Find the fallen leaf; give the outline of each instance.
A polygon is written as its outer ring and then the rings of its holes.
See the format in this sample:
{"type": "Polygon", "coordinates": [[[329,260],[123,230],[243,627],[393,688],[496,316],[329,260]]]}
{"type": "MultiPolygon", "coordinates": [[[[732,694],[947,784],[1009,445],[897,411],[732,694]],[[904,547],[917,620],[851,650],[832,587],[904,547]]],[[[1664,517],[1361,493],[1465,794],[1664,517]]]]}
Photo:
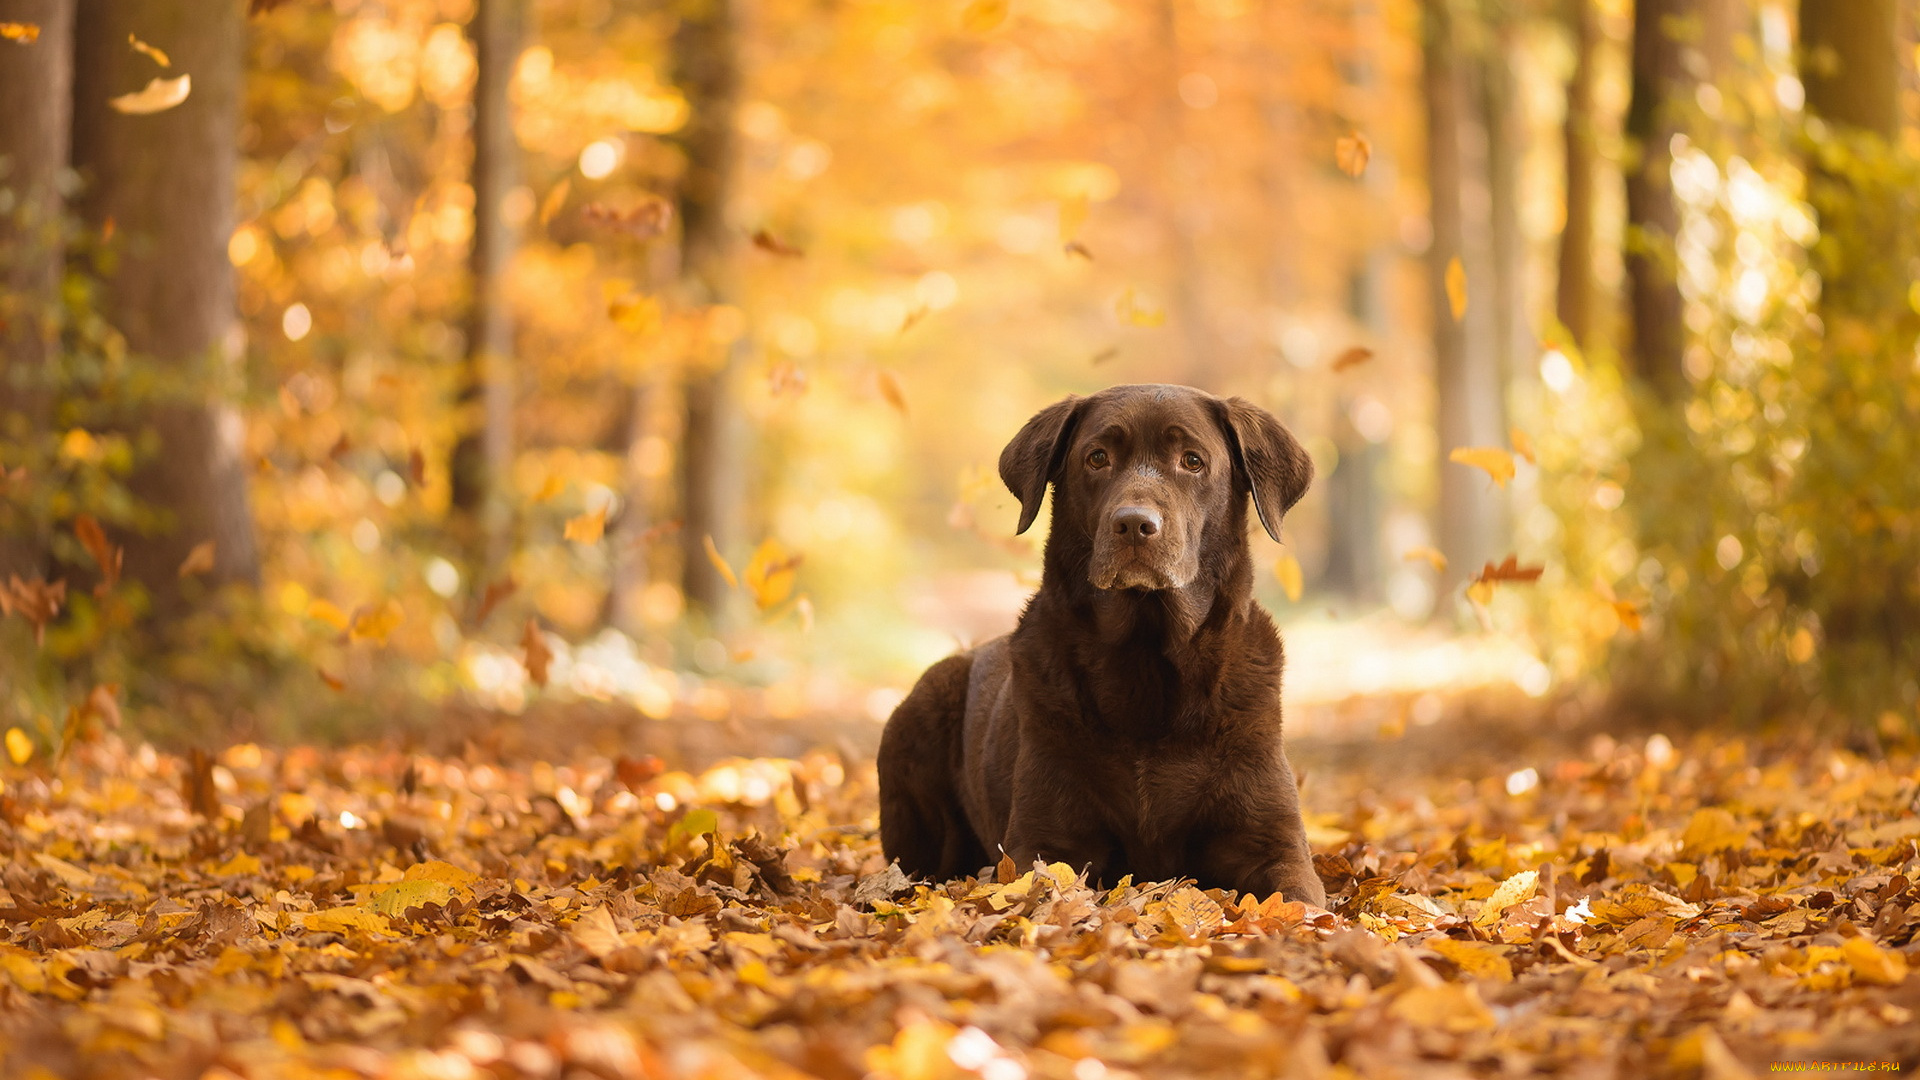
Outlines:
{"type": "Polygon", "coordinates": [[[1496,1027],[1496,1020],[1470,983],[1443,983],[1436,986],[1414,986],[1395,998],[1389,1008],[1390,1013],[1420,1027],[1455,1033],[1464,1033],[1496,1027]]]}
{"type": "Polygon", "coordinates": [[[1456,323],[1462,320],[1468,308],[1468,281],[1461,258],[1455,255],[1449,262],[1445,271],[1444,284],[1452,317],[1456,323]]]}
{"type": "Polygon", "coordinates": [[[607,505],[602,505],[597,511],[572,517],[564,525],[564,539],[577,543],[589,545],[599,543],[604,533],[607,517],[607,505]]]}
{"type": "Polygon", "coordinates": [[[324,622],[338,631],[345,631],[349,624],[349,618],[343,610],[331,602],[322,598],[313,598],[308,604],[306,610],[307,617],[324,622]]]}
{"type": "Polygon", "coordinates": [[[128,34],[128,41],[131,48],[136,52],[147,56],[160,66],[164,68],[171,67],[170,59],[166,53],[140,40],[134,34],[128,34]]]}
{"type": "Polygon", "coordinates": [[[1908,977],[1910,968],[1906,957],[1899,952],[1880,947],[1862,935],[1847,939],[1841,946],[1841,954],[1859,980],[1879,985],[1899,985],[1908,977]]]}
{"type": "Polygon", "coordinates": [[[121,113],[131,115],[150,115],[176,107],[187,99],[191,90],[191,75],[184,74],[171,79],[155,77],[142,90],[108,99],[109,106],[121,113]]]}
{"type": "Polygon", "coordinates": [[[1508,451],[1497,447],[1459,447],[1450,452],[1448,460],[1482,469],[1487,472],[1496,486],[1503,488],[1515,474],[1516,468],[1513,457],[1508,451]]]}
{"type": "Polygon", "coordinates": [[[1491,926],[1497,923],[1505,910],[1533,897],[1537,887],[1538,871],[1528,870],[1514,874],[1499,885],[1485,903],[1472,922],[1479,926],[1491,926]]]}
{"type": "Polygon", "coordinates": [[[1359,178],[1365,171],[1370,160],[1372,150],[1371,143],[1367,136],[1357,131],[1353,131],[1347,135],[1339,137],[1336,142],[1336,162],[1341,171],[1350,177],[1359,178]]]}
{"type": "Polygon", "coordinates": [[[1273,566],[1273,572],[1290,602],[1298,602],[1303,590],[1303,575],[1302,568],[1296,556],[1289,552],[1281,554],[1273,566]]]}
{"type": "Polygon", "coordinates": [[[178,567],[177,576],[183,579],[189,577],[210,572],[215,567],[216,541],[206,540],[195,545],[178,567]]]}
{"type": "Polygon", "coordinates": [[[549,667],[554,655],[548,645],[536,619],[529,617],[522,636],[523,662],[530,678],[537,686],[545,687],[548,681],[549,667]]]}
{"type": "Polygon", "coordinates": [[[1514,980],[1512,965],[1501,947],[1483,942],[1463,941],[1446,938],[1436,938],[1427,942],[1427,947],[1454,963],[1470,976],[1499,983],[1509,983],[1514,980]]]}
{"type": "Polygon", "coordinates": [[[1743,848],[1751,837],[1752,830],[1743,824],[1728,810],[1718,807],[1706,807],[1695,811],[1689,819],[1682,836],[1682,855],[1692,858],[1743,848]]]}

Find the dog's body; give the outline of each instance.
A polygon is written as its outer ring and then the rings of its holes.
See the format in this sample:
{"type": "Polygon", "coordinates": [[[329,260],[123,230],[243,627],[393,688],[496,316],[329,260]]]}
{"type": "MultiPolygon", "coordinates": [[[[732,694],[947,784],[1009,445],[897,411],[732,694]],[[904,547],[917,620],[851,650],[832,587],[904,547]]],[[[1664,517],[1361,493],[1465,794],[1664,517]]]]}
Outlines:
{"type": "Polygon", "coordinates": [[[1311,865],[1294,780],[1282,748],[1279,693],[1283,656],[1277,629],[1252,597],[1253,572],[1246,536],[1248,495],[1271,535],[1311,480],[1312,464],[1298,444],[1270,415],[1237,399],[1224,400],[1181,386],[1125,386],[1057,403],[1031,419],[1001,456],[1000,475],[1023,504],[1019,532],[1030,526],[1049,482],[1056,492],[1041,584],[1014,632],[930,667],[886,725],[879,756],[883,850],[911,873],[946,878],[974,872],[1005,853],[1022,866],[1037,858],[1088,868],[1095,880],[1195,878],[1203,884],[1324,904],[1324,890],[1311,865]]]}

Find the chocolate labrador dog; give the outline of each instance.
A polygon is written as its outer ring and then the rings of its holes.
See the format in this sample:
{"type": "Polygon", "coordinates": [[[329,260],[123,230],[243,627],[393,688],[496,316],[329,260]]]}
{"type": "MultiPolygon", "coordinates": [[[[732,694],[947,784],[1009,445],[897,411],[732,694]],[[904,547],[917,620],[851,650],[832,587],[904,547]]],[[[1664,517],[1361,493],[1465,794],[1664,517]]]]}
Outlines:
{"type": "Polygon", "coordinates": [[[947,879],[975,872],[1005,854],[1024,867],[1037,858],[1088,869],[1093,880],[1195,878],[1203,885],[1324,904],[1325,891],[1312,866],[1294,780],[1281,740],[1282,645],[1270,616],[1253,600],[1247,502],[1277,540],[1283,515],[1303,495],[1314,473],[1309,455],[1271,414],[1244,401],[1172,385],[1128,385],[1057,402],[1030,419],[1000,455],[1000,477],[1021,503],[1018,533],[1031,526],[1050,482],[1055,494],[1041,584],[1012,633],[932,666],[892,714],[878,758],[883,851],[911,874],[947,879]]]}

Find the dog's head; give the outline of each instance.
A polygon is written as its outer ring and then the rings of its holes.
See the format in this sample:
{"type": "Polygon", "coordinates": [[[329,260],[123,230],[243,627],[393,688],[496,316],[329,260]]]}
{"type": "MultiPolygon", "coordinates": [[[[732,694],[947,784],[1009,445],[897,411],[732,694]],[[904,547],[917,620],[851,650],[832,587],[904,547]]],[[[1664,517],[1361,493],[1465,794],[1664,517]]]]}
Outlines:
{"type": "Polygon", "coordinates": [[[1239,398],[1223,399],[1193,388],[1167,385],[1125,385],[1055,403],[1031,418],[1004,450],[999,461],[1000,476],[1022,505],[1017,533],[1031,526],[1049,483],[1055,488],[1052,534],[1086,542],[1090,549],[1088,578],[1097,589],[1183,589],[1199,574],[1209,537],[1233,534],[1234,543],[1244,540],[1244,500],[1250,495],[1265,530],[1278,541],[1282,517],[1305,492],[1313,476],[1312,460],[1273,415],[1239,398]]]}

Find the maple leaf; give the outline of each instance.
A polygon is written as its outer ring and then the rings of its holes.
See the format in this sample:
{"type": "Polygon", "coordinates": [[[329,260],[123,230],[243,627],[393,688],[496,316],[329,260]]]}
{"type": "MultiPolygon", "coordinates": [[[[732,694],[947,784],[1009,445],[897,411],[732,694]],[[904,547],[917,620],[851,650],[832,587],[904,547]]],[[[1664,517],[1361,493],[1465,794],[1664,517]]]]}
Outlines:
{"type": "Polygon", "coordinates": [[[1448,460],[1485,470],[1496,486],[1503,488],[1515,474],[1516,468],[1512,455],[1505,450],[1497,447],[1459,447],[1450,452],[1448,460]]]}
{"type": "Polygon", "coordinates": [[[139,91],[111,98],[107,102],[115,111],[130,115],[148,115],[172,109],[185,101],[191,93],[191,76],[186,73],[172,79],[156,77],[139,91]]]}
{"type": "Polygon", "coordinates": [[[1364,174],[1371,157],[1372,149],[1371,143],[1367,136],[1357,131],[1337,138],[1335,152],[1336,162],[1341,171],[1350,177],[1357,178],[1364,174]]]}

